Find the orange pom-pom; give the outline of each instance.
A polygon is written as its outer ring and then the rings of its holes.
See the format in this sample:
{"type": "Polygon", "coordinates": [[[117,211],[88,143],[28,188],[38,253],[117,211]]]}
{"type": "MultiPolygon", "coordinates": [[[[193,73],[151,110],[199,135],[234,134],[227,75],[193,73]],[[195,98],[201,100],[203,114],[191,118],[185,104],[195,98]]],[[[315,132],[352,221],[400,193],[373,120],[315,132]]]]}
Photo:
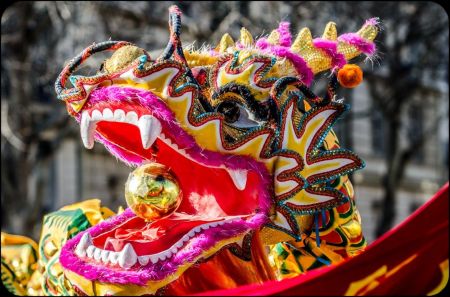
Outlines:
{"type": "Polygon", "coordinates": [[[338,73],[337,77],[339,82],[343,87],[348,88],[353,88],[357,86],[362,82],[363,78],[363,73],[361,69],[358,65],[352,64],[346,64],[345,66],[338,71],[338,73]]]}

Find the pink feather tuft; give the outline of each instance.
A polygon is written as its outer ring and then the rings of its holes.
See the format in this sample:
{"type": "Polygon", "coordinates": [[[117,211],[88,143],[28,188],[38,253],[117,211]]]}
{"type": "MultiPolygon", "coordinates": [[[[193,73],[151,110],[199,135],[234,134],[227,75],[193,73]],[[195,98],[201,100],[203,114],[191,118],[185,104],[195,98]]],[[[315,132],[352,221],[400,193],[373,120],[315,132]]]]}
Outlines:
{"type": "Polygon", "coordinates": [[[289,47],[291,46],[292,38],[290,31],[290,23],[288,22],[281,22],[277,30],[280,36],[280,39],[279,44],[282,46],[289,47]]]}

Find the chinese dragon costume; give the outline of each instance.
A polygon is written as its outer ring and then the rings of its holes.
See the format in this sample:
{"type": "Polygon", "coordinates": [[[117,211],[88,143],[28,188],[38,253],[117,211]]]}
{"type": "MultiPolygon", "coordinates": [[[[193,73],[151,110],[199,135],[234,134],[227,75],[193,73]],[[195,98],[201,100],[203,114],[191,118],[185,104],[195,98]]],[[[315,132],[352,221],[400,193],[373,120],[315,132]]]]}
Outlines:
{"type": "Polygon", "coordinates": [[[198,50],[183,48],[181,44],[181,13],[175,5],[169,9],[170,40],[162,54],[155,58],[143,49],[125,41],[108,41],[91,45],[67,64],[57,79],[55,86],[58,98],[66,103],[68,113],[79,123],[82,142],[87,149],[92,148],[95,141],[104,145],[114,157],[136,168],[130,175],[125,188],[125,196],[129,207],[117,214],[100,204],[100,200],[90,200],[65,207],[44,217],[42,234],[38,245],[28,238],[2,233],[2,280],[8,289],[18,295],[181,295],[268,281],[297,275],[315,268],[334,264],[360,253],[366,246],[349,174],[364,166],[363,161],[351,151],[341,148],[332,126],[349,107],[335,95],[337,86],[354,87],[361,79],[361,69],[347,62],[363,53],[371,57],[375,52],[374,40],[378,31],[376,18],[368,20],[357,33],[337,34],[335,23],[328,23],[321,38],[313,38],[309,28],[302,29],[293,41],[288,23],[282,22],[270,35],[256,39],[243,27],[238,42],[226,33],[216,47],[204,47],[198,50]],[[96,75],[87,77],[73,74],[90,55],[103,51],[115,52],[100,67],[96,75]],[[310,88],[316,74],[329,71],[329,84],[323,97],[316,95],[310,88]]]}

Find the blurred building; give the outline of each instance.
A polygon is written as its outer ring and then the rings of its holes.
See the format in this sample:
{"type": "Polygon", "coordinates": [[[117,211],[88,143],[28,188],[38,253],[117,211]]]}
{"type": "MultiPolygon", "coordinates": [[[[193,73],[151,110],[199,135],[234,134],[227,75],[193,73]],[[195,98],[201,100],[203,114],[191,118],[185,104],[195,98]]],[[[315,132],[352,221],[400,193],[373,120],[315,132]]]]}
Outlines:
{"type": "MultiPolygon", "coordinates": [[[[429,130],[423,146],[418,148],[412,160],[407,166],[402,182],[397,185],[398,190],[395,208],[396,212],[395,225],[401,222],[409,215],[429,199],[443,185],[448,181],[448,86],[445,82],[431,87],[423,87],[419,98],[415,98],[402,116],[407,124],[410,131],[402,131],[401,145],[408,145],[407,135],[422,133],[421,129],[427,129],[440,115],[445,117],[439,121],[438,128],[429,130]]],[[[387,131],[381,114],[372,106],[366,84],[364,83],[355,89],[352,97],[351,122],[345,124],[340,129],[350,133],[351,148],[365,161],[366,167],[352,175],[357,199],[357,206],[361,213],[366,238],[370,242],[375,239],[375,231],[384,193],[382,182],[382,176],[386,171],[385,152],[385,144],[387,131]]],[[[337,132],[340,137],[342,146],[347,147],[345,141],[349,142],[348,137],[342,137],[342,133],[337,132]]]]}

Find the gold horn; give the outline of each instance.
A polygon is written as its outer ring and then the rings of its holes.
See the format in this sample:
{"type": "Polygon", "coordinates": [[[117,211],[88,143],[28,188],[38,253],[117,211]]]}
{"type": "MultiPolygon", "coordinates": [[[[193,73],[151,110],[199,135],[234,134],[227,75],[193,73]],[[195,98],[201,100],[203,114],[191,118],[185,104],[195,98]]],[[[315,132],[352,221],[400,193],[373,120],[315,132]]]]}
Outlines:
{"type": "Polygon", "coordinates": [[[280,35],[278,31],[277,30],[273,30],[268,37],[267,40],[270,44],[275,45],[279,45],[280,35]]]}
{"type": "Polygon", "coordinates": [[[291,50],[300,54],[305,48],[309,48],[313,47],[312,36],[312,35],[309,29],[305,27],[306,28],[301,29],[301,30],[294,41],[291,47],[291,50]]]}
{"type": "Polygon", "coordinates": [[[337,40],[337,33],[336,24],[333,22],[329,22],[326,26],[324,32],[322,36],[323,39],[331,40],[333,41],[337,40]]]}
{"type": "Polygon", "coordinates": [[[371,23],[366,23],[357,33],[358,35],[367,40],[372,41],[374,40],[378,33],[378,28],[375,24],[371,23]]]}
{"type": "MultiPolygon", "coordinates": [[[[377,35],[378,33],[378,27],[373,23],[369,22],[362,26],[362,27],[356,34],[368,41],[373,41],[377,35]]],[[[349,60],[361,54],[361,52],[354,46],[344,42],[345,41],[339,41],[338,44],[338,52],[344,54],[346,59],[349,60]]]]}
{"type": "Polygon", "coordinates": [[[234,41],[231,36],[227,33],[225,33],[222,37],[216,49],[218,52],[222,53],[226,52],[227,49],[234,46],[234,41]]]}
{"type": "Polygon", "coordinates": [[[251,34],[246,28],[242,27],[240,33],[240,40],[239,40],[241,44],[247,47],[252,45],[253,43],[253,38],[251,34]]]}

